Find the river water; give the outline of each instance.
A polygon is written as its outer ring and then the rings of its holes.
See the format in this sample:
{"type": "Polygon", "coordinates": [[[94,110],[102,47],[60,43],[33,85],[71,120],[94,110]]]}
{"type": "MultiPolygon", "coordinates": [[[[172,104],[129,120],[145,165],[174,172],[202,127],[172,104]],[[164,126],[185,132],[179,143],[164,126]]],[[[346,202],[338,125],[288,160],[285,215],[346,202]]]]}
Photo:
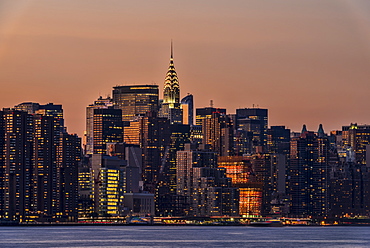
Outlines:
{"type": "Polygon", "coordinates": [[[22,226],[6,227],[2,226],[0,229],[0,247],[285,247],[370,247],[370,227],[364,226],[338,226],[276,227],[219,226],[50,226],[20,227],[22,226]]]}

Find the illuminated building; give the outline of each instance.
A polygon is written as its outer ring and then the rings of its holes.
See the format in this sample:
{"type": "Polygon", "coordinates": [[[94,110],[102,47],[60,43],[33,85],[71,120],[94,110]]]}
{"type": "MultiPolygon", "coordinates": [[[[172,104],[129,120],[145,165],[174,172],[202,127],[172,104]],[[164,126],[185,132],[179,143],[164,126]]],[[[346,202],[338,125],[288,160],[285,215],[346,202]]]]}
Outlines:
{"type": "Polygon", "coordinates": [[[144,190],[156,195],[155,210],[156,214],[163,215],[166,207],[172,205],[163,203],[168,201],[168,196],[172,190],[170,185],[174,185],[169,180],[174,177],[169,175],[175,167],[171,167],[169,161],[171,145],[171,132],[169,119],[162,117],[158,117],[156,112],[148,112],[145,116],[137,117],[136,120],[129,122],[129,126],[125,127],[125,142],[132,144],[138,144],[142,149],[142,174],[144,190]]]}
{"type": "Polygon", "coordinates": [[[119,216],[122,210],[123,205],[120,202],[124,192],[123,186],[124,182],[123,181],[122,168],[126,166],[126,161],[118,159],[117,157],[112,157],[100,154],[92,154],[91,159],[91,166],[94,179],[94,202],[95,204],[94,208],[95,212],[102,216],[119,216]]]}
{"type": "Polygon", "coordinates": [[[231,178],[232,182],[232,186],[238,188],[239,192],[239,215],[244,216],[261,216],[262,196],[263,185],[262,182],[259,182],[252,168],[251,159],[246,157],[240,156],[222,156],[218,158],[218,167],[226,169],[226,177],[231,178]]]}
{"type": "Polygon", "coordinates": [[[190,139],[191,143],[197,144],[201,144],[203,140],[202,130],[202,126],[200,125],[194,125],[190,126],[190,139]]]}
{"type": "Polygon", "coordinates": [[[1,158],[0,181],[0,212],[1,218],[23,222],[31,220],[46,221],[77,221],[77,202],[78,198],[77,191],[77,166],[80,159],[81,145],[80,139],[75,135],[71,135],[67,133],[63,124],[63,111],[61,105],[48,104],[42,105],[35,103],[23,103],[15,107],[28,112],[11,109],[4,109],[1,113],[0,140],[2,159],[1,158]]]}
{"type": "Polygon", "coordinates": [[[170,64],[166,75],[164,87],[164,94],[163,103],[167,104],[172,104],[172,108],[176,106],[174,104],[178,104],[180,101],[180,91],[178,79],[176,70],[175,70],[173,58],[173,52],[172,41],[171,43],[171,49],[170,64]]]}
{"type": "Polygon", "coordinates": [[[253,153],[259,152],[263,152],[263,149],[265,149],[267,144],[267,139],[268,117],[268,109],[252,108],[245,108],[243,109],[236,109],[236,120],[237,130],[243,130],[247,132],[252,132],[253,134],[252,145],[253,153]]]}
{"type": "Polygon", "coordinates": [[[176,192],[176,169],[177,151],[184,150],[185,144],[190,142],[190,126],[188,125],[177,124],[173,124],[170,126],[171,136],[170,138],[171,140],[169,151],[169,167],[167,173],[166,173],[169,177],[170,186],[171,190],[172,191],[176,192]]]}
{"type": "Polygon", "coordinates": [[[81,147],[81,139],[75,134],[70,134],[63,132],[60,138],[60,144],[57,149],[57,154],[59,155],[57,159],[57,167],[56,171],[57,175],[57,191],[56,189],[57,200],[55,204],[56,210],[56,215],[65,220],[70,221],[77,221],[78,215],[78,200],[79,196],[78,191],[78,165],[81,159],[82,154],[81,147]]]}
{"type": "Polygon", "coordinates": [[[231,186],[231,179],[226,177],[226,172],[224,168],[196,167],[194,167],[192,171],[193,175],[193,180],[192,185],[193,191],[191,196],[190,215],[197,216],[238,216],[238,189],[231,186]]]}
{"type": "Polygon", "coordinates": [[[185,214],[191,216],[238,215],[238,196],[236,188],[231,187],[231,180],[225,176],[225,169],[217,168],[217,154],[209,149],[206,145],[200,145],[198,150],[190,144],[185,144],[185,151],[177,151],[177,194],[185,198],[184,202],[185,214]]]}
{"type": "Polygon", "coordinates": [[[129,122],[129,126],[124,127],[125,132],[124,139],[126,143],[139,145],[142,149],[143,158],[142,163],[142,175],[144,182],[144,188],[153,194],[159,181],[160,168],[162,168],[161,175],[163,172],[164,168],[168,166],[167,162],[170,146],[170,137],[171,133],[169,120],[166,118],[157,116],[156,112],[148,112],[145,116],[137,117],[136,120],[129,122]]]}
{"type": "Polygon", "coordinates": [[[177,151],[185,150],[184,149],[185,144],[190,142],[190,126],[181,124],[170,124],[170,143],[165,165],[162,169],[162,173],[159,175],[158,181],[158,185],[156,195],[157,213],[162,216],[179,216],[183,215],[183,206],[177,202],[181,199],[178,199],[176,190],[177,184],[176,175],[177,177],[177,151]]]}
{"type": "Polygon", "coordinates": [[[200,125],[200,127],[203,123],[203,119],[208,118],[210,118],[212,115],[212,113],[218,113],[227,115],[226,114],[226,109],[216,108],[210,107],[207,107],[203,108],[197,108],[196,111],[196,125],[200,125]]]}
{"type": "Polygon", "coordinates": [[[182,123],[188,125],[192,126],[194,122],[194,104],[193,95],[191,94],[186,95],[181,101],[181,108],[183,112],[183,119],[182,123]]]}
{"type": "Polygon", "coordinates": [[[91,167],[89,163],[90,161],[89,156],[84,156],[86,157],[83,157],[78,170],[78,191],[79,195],[78,204],[78,216],[79,218],[84,217],[88,217],[93,216],[94,210],[94,178],[93,176],[91,167]]]}
{"type": "Polygon", "coordinates": [[[114,105],[113,104],[111,97],[104,98],[100,96],[94,103],[89,105],[86,109],[86,126],[85,139],[84,146],[85,150],[84,154],[93,154],[94,134],[94,110],[103,108],[105,109],[114,105]]]}
{"type": "Polygon", "coordinates": [[[289,201],[288,197],[286,193],[286,181],[287,163],[288,165],[287,158],[287,154],[276,153],[270,154],[271,160],[271,168],[270,172],[271,178],[270,177],[271,183],[271,190],[270,194],[271,200],[271,214],[287,214],[289,211],[289,201]]]}
{"type": "Polygon", "coordinates": [[[115,109],[111,107],[108,108],[94,109],[93,122],[93,154],[106,154],[106,143],[111,142],[123,142],[123,124],[121,114],[121,109],[115,109]]]}
{"type": "Polygon", "coordinates": [[[343,141],[343,145],[346,147],[351,147],[355,153],[355,155],[356,163],[365,164],[366,164],[366,148],[370,143],[370,125],[359,125],[355,124],[351,124],[350,126],[343,126],[342,129],[343,141]]]}
{"type": "Polygon", "coordinates": [[[336,163],[332,164],[330,174],[330,217],[338,218],[365,216],[369,216],[370,210],[369,173],[365,165],[355,162],[355,155],[352,148],[348,148],[345,155],[339,154],[335,154],[337,159],[336,163]]]}
{"type": "Polygon", "coordinates": [[[163,101],[160,108],[159,115],[160,117],[164,117],[169,119],[171,124],[175,123],[182,124],[182,111],[180,101],[180,90],[178,78],[177,73],[175,69],[173,57],[172,41],[171,43],[171,54],[169,67],[165,78],[163,96],[163,101]]]}
{"type": "Polygon", "coordinates": [[[265,216],[271,213],[271,209],[272,194],[273,190],[272,185],[273,180],[272,178],[273,174],[272,173],[271,154],[264,154],[261,153],[257,154],[253,154],[250,156],[252,168],[258,182],[262,184],[262,196],[261,215],[265,216]]]}
{"type": "Polygon", "coordinates": [[[26,112],[9,110],[4,110],[0,112],[1,119],[0,122],[1,125],[0,138],[1,149],[0,170],[0,218],[8,220],[25,221],[30,212],[31,202],[31,177],[30,173],[32,166],[32,116],[26,112]]]}
{"type": "Polygon", "coordinates": [[[270,153],[289,154],[290,140],[290,129],[286,129],[285,126],[271,126],[267,131],[267,151],[270,153]]]}
{"type": "Polygon", "coordinates": [[[202,119],[202,129],[203,139],[202,143],[210,145],[213,151],[217,152],[218,155],[223,156],[233,155],[234,151],[233,146],[233,127],[232,123],[230,119],[227,115],[216,112],[213,112],[210,116],[206,116],[206,117],[202,119]]]}
{"type": "Polygon", "coordinates": [[[299,137],[293,137],[291,140],[290,155],[289,170],[288,174],[289,178],[289,193],[291,197],[291,203],[290,214],[294,216],[302,216],[323,217],[328,216],[329,206],[329,152],[329,143],[328,139],[324,134],[320,132],[317,134],[305,130],[305,127],[299,137]]]}
{"type": "Polygon", "coordinates": [[[112,142],[114,143],[107,143],[107,152],[106,154],[110,156],[115,156],[123,160],[127,160],[129,165],[134,165],[134,166],[139,168],[141,174],[142,168],[142,150],[139,145],[134,144],[122,143],[112,142]]]}
{"type": "Polygon", "coordinates": [[[122,110],[122,121],[131,121],[135,117],[140,115],[144,115],[148,112],[153,111],[158,111],[159,95],[159,90],[158,85],[132,85],[128,86],[119,86],[113,87],[113,105],[122,110]]]}
{"type": "Polygon", "coordinates": [[[331,164],[330,180],[331,184],[330,212],[333,217],[346,217],[369,216],[370,208],[370,190],[369,192],[370,179],[369,162],[367,158],[369,157],[370,129],[370,125],[362,125],[352,124],[348,126],[343,126],[341,131],[332,132],[332,136],[334,136],[334,145],[338,148],[336,156],[337,160],[336,162],[331,164]]]}
{"type": "Polygon", "coordinates": [[[168,155],[170,142],[170,124],[167,118],[158,117],[155,112],[150,112],[144,117],[140,119],[140,146],[143,150],[143,177],[145,190],[147,190],[153,194],[159,179],[159,174],[162,173],[160,169],[166,166],[166,159],[168,155]]]}
{"type": "Polygon", "coordinates": [[[120,206],[119,202],[121,197],[120,187],[121,188],[123,183],[121,174],[119,169],[115,168],[111,168],[101,168],[100,172],[100,176],[99,180],[102,185],[99,192],[99,213],[103,216],[111,215],[116,216],[120,215],[120,206]]]}
{"type": "Polygon", "coordinates": [[[239,129],[234,131],[234,152],[236,156],[241,156],[254,153],[253,152],[253,148],[252,144],[253,136],[253,132],[243,131],[245,130],[239,129]]]}
{"type": "MultiPolygon", "coordinates": [[[[141,177],[140,172],[141,168],[139,166],[141,154],[141,149],[135,146],[116,143],[109,143],[111,153],[120,152],[126,160],[121,159],[116,156],[111,156],[99,154],[92,154],[89,159],[91,164],[91,173],[94,181],[93,192],[94,212],[102,217],[117,216],[125,216],[136,211],[125,204],[125,197],[128,196],[128,205],[133,196],[136,198],[141,196],[146,199],[151,198],[150,203],[146,200],[142,202],[143,211],[148,208],[148,204],[154,205],[154,195],[152,194],[141,193],[142,195],[137,196],[136,193],[140,193],[142,189],[140,186],[141,177]],[[119,151],[122,147],[124,151],[119,151]]],[[[134,204],[139,200],[135,200],[134,204]]]]}
{"type": "Polygon", "coordinates": [[[54,131],[53,128],[53,117],[35,114],[33,119],[34,135],[34,152],[33,156],[35,159],[35,164],[32,171],[32,183],[34,190],[32,193],[32,200],[33,204],[31,212],[41,212],[43,216],[52,216],[54,211],[52,206],[57,204],[57,198],[52,196],[56,193],[57,185],[52,182],[55,182],[57,177],[56,152],[54,145],[53,136],[54,131]]]}
{"type": "Polygon", "coordinates": [[[140,136],[141,130],[141,125],[140,117],[139,117],[135,119],[137,120],[130,121],[127,126],[126,124],[124,127],[124,142],[128,144],[131,144],[140,145],[140,140],[141,134],[140,136]]]}

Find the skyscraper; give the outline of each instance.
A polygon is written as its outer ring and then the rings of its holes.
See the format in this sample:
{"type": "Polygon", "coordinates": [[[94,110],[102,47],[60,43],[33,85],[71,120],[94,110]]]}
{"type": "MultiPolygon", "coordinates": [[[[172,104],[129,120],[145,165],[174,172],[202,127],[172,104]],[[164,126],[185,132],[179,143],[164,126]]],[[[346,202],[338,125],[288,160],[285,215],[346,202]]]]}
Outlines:
{"type": "Polygon", "coordinates": [[[267,152],[272,153],[289,154],[290,138],[290,129],[286,129],[285,126],[271,126],[267,131],[267,152]]]}
{"type": "Polygon", "coordinates": [[[159,183],[157,190],[158,191],[157,196],[158,213],[164,216],[171,215],[182,216],[184,212],[183,206],[178,203],[182,201],[177,197],[176,193],[177,182],[176,178],[177,174],[177,151],[185,150],[184,149],[185,144],[190,142],[190,126],[181,124],[170,124],[170,143],[166,160],[166,165],[162,170],[159,183]]]}
{"type": "Polygon", "coordinates": [[[183,205],[185,209],[185,214],[191,216],[216,216],[227,215],[234,216],[238,214],[238,194],[237,189],[231,186],[231,179],[226,176],[226,169],[222,168],[217,168],[217,154],[209,149],[207,145],[200,145],[199,149],[195,149],[189,144],[185,144],[185,151],[177,151],[177,192],[179,196],[183,196],[185,200],[183,205]]]}
{"type": "Polygon", "coordinates": [[[222,156],[226,156],[233,155],[233,132],[232,123],[230,119],[227,115],[216,112],[212,112],[211,116],[207,116],[202,120],[202,124],[203,144],[209,144],[214,152],[215,151],[218,155],[222,156]]]}
{"type": "Polygon", "coordinates": [[[110,97],[104,98],[100,96],[94,103],[86,107],[86,127],[84,145],[85,154],[93,154],[94,133],[93,131],[94,129],[94,110],[96,109],[107,108],[113,106],[113,103],[111,98],[110,97]]]}
{"type": "Polygon", "coordinates": [[[0,143],[2,146],[0,152],[1,152],[0,167],[0,218],[3,219],[19,221],[21,222],[26,220],[29,214],[31,205],[31,180],[32,174],[30,173],[32,170],[32,148],[33,142],[32,132],[33,124],[32,115],[22,111],[4,110],[0,112],[1,120],[0,143]]]}
{"type": "Polygon", "coordinates": [[[194,121],[194,104],[193,95],[191,94],[186,95],[181,101],[181,106],[183,113],[183,124],[189,125],[192,126],[194,121]]]}
{"type": "Polygon", "coordinates": [[[266,148],[267,140],[268,116],[268,109],[252,108],[246,108],[242,109],[236,109],[236,118],[237,130],[243,130],[247,132],[253,132],[252,146],[253,152],[260,151],[266,148]]]}
{"type": "Polygon", "coordinates": [[[93,154],[106,154],[106,144],[109,142],[123,142],[123,124],[122,120],[121,109],[115,109],[111,107],[110,108],[94,109],[93,122],[93,154]]]}
{"type": "Polygon", "coordinates": [[[178,104],[180,100],[180,90],[179,83],[176,70],[175,71],[173,56],[173,52],[172,41],[171,44],[171,51],[170,62],[167,74],[166,75],[164,86],[164,92],[163,103],[170,104],[171,104],[170,107],[173,108],[175,107],[175,104],[178,104]]]}
{"type": "Polygon", "coordinates": [[[196,111],[196,125],[200,125],[201,126],[203,122],[203,118],[204,119],[207,117],[211,117],[212,113],[215,113],[226,114],[226,109],[220,108],[208,107],[204,107],[206,108],[197,108],[196,111]]]}
{"type": "Polygon", "coordinates": [[[329,148],[329,142],[327,137],[320,135],[318,135],[313,132],[303,130],[303,131],[300,137],[293,137],[291,141],[290,155],[289,170],[288,174],[289,178],[289,192],[291,196],[291,205],[290,214],[297,216],[301,216],[324,217],[328,215],[329,207],[329,169],[328,162],[329,158],[328,154],[329,148]]]}
{"type": "Polygon", "coordinates": [[[172,41],[171,43],[171,51],[170,62],[168,70],[165,78],[163,96],[163,102],[160,109],[159,116],[161,117],[165,117],[169,119],[171,124],[174,123],[182,123],[182,111],[180,101],[180,90],[178,78],[177,73],[175,69],[173,57],[173,52],[172,41]]]}
{"type": "Polygon", "coordinates": [[[226,169],[226,176],[232,179],[232,186],[238,188],[239,192],[239,215],[244,216],[260,216],[263,196],[263,185],[262,181],[258,179],[253,170],[251,159],[250,157],[236,156],[222,156],[218,158],[218,166],[226,169]]]}
{"type": "Polygon", "coordinates": [[[0,218],[19,221],[37,220],[48,221],[75,221],[77,216],[77,183],[78,163],[80,159],[80,139],[75,135],[68,134],[63,124],[63,111],[61,105],[48,104],[43,106],[36,103],[17,104],[16,108],[23,110],[5,109],[0,113],[0,151],[1,155],[0,164],[0,218]],[[27,109],[22,107],[32,106],[27,109]]]}
{"type": "Polygon", "coordinates": [[[122,121],[131,121],[136,116],[140,115],[144,115],[148,112],[153,111],[158,111],[159,95],[159,90],[158,85],[132,85],[128,86],[118,86],[114,87],[113,92],[113,104],[118,108],[122,110],[122,121]]]}

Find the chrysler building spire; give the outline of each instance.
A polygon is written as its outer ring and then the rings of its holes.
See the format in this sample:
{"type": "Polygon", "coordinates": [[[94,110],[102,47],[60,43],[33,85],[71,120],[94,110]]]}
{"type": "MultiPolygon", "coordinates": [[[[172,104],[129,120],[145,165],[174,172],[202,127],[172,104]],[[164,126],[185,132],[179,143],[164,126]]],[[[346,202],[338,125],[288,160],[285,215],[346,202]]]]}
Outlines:
{"type": "Polygon", "coordinates": [[[174,64],[173,55],[173,48],[172,39],[171,41],[171,54],[169,67],[165,78],[164,87],[164,92],[163,103],[167,103],[170,104],[169,108],[176,108],[178,105],[180,101],[180,92],[179,83],[177,75],[174,64]]]}

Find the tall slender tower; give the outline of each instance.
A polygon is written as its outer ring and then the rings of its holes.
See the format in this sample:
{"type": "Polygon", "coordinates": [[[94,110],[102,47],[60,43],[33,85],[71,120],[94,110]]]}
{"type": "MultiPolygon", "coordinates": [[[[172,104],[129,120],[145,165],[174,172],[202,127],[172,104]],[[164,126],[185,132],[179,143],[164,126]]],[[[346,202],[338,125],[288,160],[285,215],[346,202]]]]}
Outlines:
{"type": "Polygon", "coordinates": [[[166,76],[164,84],[164,94],[163,103],[171,105],[168,107],[173,108],[179,108],[178,103],[179,105],[180,99],[180,90],[178,78],[175,68],[174,64],[173,55],[173,45],[171,40],[171,54],[169,67],[166,76]]]}
{"type": "Polygon", "coordinates": [[[180,90],[178,78],[177,73],[175,69],[173,57],[173,46],[171,40],[171,54],[169,67],[165,77],[163,101],[159,113],[159,117],[165,117],[169,119],[171,124],[176,123],[182,123],[182,111],[180,101],[180,90]]]}

